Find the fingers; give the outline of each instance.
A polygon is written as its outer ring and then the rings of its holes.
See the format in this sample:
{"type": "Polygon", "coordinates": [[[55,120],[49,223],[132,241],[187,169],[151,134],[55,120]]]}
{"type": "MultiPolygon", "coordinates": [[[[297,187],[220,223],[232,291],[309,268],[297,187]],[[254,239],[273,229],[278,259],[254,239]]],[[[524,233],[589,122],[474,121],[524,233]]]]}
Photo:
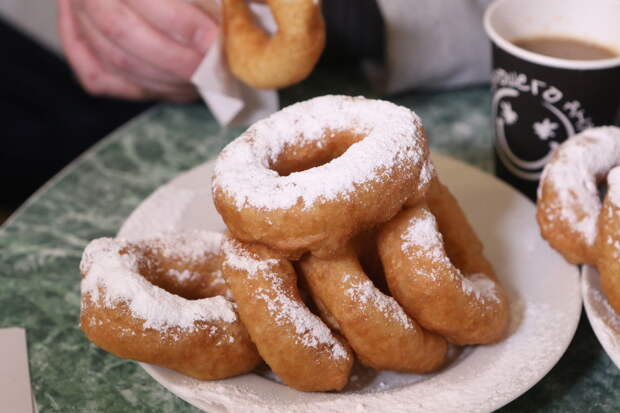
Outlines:
{"type": "Polygon", "coordinates": [[[88,15],[82,17],[81,26],[81,30],[88,39],[93,48],[93,53],[97,55],[103,66],[109,71],[127,78],[136,83],[145,87],[151,87],[154,83],[157,89],[158,83],[163,88],[168,85],[174,85],[181,82],[182,78],[173,74],[169,74],[156,68],[133,55],[118,47],[102,34],[92,22],[88,15]]]}
{"type": "Polygon", "coordinates": [[[210,16],[202,10],[186,1],[170,0],[158,0],[158,4],[155,8],[153,0],[126,0],[126,4],[137,14],[154,27],[183,46],[196,50],[202,55],[206,53],[213,41],[217,31],[217,26],[210,16]]]}
{"type": "Polygon", "coordinates": [[[114,96],[134,100],[141,100],[151,97],[144,89],[121,77],[108,73],[86,43],[78,30],[73,12],[71,7],[70,0],[58,0],[59,18],[59,33],[67,58],[71,64],[80,83],[86,91],[94,95],[101,95],[114,96]]]}
{"type": "MultiPolygon", "coordinates": [[[[182,45],[150,25],[119,0],[74,0],[82,18],[87,15],[95,27],[118,48],[137,57],[162,71],[175,75],[183,79],[189,79],[202,59],[202,54],[191,48],[182,45]]],[[[159,0],[150,2],[151,8],[165,7],[165,3],[171,2],[159,0]]]]}

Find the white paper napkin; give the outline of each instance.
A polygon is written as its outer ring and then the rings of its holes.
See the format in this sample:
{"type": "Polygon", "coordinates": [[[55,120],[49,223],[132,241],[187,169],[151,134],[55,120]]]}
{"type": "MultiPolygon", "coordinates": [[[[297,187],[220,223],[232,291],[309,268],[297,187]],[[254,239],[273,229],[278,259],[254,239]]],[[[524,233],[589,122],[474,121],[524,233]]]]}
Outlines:
{"type": "MultiPolygon", "coordinates": [[[[277,92],[273,90],[260,90],[249,87],[237,79],[229,70],[223,50],[222,31],[219,31],[213,45],[192,77],[192,82],[198,89],[203,99],[210,109],[219,123],[224,126],[248,125],[276,111],[279,104],[277,92]]],[[[276,24],[267,5],[254,3],[250,6],[257,17],[258,22],[270,33],[276,32],[276,24]]],[[[219,0],[189,0],[204,8],[213,16],[219,16],[220,6],[219,0]]]]}
{"type": "Polygon", "coordinates": [[[33,397],[31,388],[25,330],[21,328],[8,328],[4,329],[0,329],[0,411],[16,413],[33,413],[34,409],[33,397]]]}

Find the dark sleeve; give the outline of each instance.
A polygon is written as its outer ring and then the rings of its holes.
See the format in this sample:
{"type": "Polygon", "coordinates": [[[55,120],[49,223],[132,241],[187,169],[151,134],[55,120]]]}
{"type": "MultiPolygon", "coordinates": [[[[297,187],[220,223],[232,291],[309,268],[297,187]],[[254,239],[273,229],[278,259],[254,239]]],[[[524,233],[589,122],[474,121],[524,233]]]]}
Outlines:
{"type": "Polygon", "coordinates": [[[0,203],[11,206],[21,202],[34,191],[78,155],[111,131],[148,107],[149,103],[129,102],[91,96],[84,92],[74,77],[68,64],[4,20],[0,17],[0,48],[6,57],[0,64],[0,74],[2,81],[0,88],[0,118],[2,122],[0,157],[0,172],[4,185],[0,195],[0,203]]]}
{"type": "Polygon", "coordinates": [[[376,0],[323,0],[322,6],[327,28],[327,43],[323,58],[327,63],[358,62],[368,60],[378,63],[383,63],[385,54],[385,27],[383,18],[376,0]]]}

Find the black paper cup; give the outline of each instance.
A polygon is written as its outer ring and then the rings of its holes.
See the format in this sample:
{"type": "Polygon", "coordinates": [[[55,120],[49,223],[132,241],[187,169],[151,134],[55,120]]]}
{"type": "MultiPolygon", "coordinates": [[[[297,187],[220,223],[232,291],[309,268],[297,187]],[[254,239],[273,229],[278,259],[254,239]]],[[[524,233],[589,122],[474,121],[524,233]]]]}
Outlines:
{"type": "Polygon", "coordinates": [[[535,200],[538,183],[543,168],[555,148],[567,138],[589,127],[616,123],[620,106],[620,0],[497,0],[485,11],[484,26],[492,44],[492,119],[494,130],[495,174],[535,200]],[[572,60],[555,58],[533,53],[514,45],[511,41],[540,36],[569,37],[602,45],[617,52],[619,57],[597,60],[572,60]]]}

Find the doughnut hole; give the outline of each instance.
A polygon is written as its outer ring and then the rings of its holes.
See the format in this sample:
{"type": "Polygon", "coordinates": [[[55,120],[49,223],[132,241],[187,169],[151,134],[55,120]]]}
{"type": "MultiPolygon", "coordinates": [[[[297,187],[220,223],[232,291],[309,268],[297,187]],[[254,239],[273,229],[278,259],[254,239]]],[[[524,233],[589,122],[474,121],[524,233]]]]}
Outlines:
{"type": "Polygon", "coordinates": [[[212,297],[220,295],[230,298],[230,293],[221,273],[222,255],[207,252],[199,259],[192,259],[168,252],[153,246],[135,245],[119,252],[123,254],[132,253],[138,258],[139,274],[152,284],[180,297],[191,300],[212,297]],[[129,248],[134,249],[129,252],[129,248]]]}
{"type": "Polygon", "coordinates": [[[277,159],[268,165],[269,168],[275,171],[281,176],[287,176],[293,173],[303,171],[329,163],[330,161],[339,157],[347,151],[350,146],[364,138],[363,134],[355,134],[349,131],[344,130],[327,130],[325,134],[321,139],[313,140],[300,139],[301,143],[287,145],[277,158],[277,159]]]}

